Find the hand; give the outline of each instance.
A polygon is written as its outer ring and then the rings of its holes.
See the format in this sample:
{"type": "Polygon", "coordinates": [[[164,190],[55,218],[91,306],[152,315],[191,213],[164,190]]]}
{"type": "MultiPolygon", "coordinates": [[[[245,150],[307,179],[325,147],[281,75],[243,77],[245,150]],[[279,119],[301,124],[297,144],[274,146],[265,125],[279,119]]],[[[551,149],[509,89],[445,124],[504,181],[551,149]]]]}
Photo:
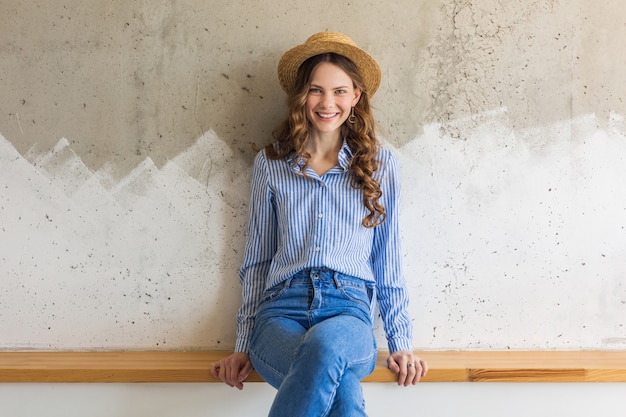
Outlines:
{"type": "Polygon", "coordinates": [[[243,382],[248,376],[253,368],[247,353],[240,352],[236,352],[219,361],[212,363],[210,371],[212,376],[221,380],[231,387],[235,387],[242,391],[243,387],[243,382]]]}
{"type": "Polygon", "coordinates": [[[402,385],[407,386],[411,384],[415,385],[422,377],[426,376],[428,369],[427,363],[416,356],[412,352],[406,351],[398,351],[393,353],[388,357],[387,362],[388,368],[398,375],[398,385],[402,385]]]}

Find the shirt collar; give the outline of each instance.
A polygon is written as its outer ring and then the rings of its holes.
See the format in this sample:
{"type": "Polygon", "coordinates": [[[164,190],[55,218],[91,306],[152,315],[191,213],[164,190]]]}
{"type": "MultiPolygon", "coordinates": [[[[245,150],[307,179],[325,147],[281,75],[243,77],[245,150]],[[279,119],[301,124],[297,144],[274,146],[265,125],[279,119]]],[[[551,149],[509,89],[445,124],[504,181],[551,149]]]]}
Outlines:
{"type": "MultiPolygon", "coordinates": [[[[339,151],[338,156],[338,165],[344,172],[349,170],[349,164],[351,159],[353,155],[352,151],[348,145],[346,140],[344,138],[342,146],[339,151]]],[[[292,170],[297,173],[301,173],[301,169],[304,165],[304,161],[300,161],[297,165],[293,165],[294,160],[295,156],[295,152],[292,151],[287,157],[287,162],[292,166],[292,170]]]]}
{"type": "Polygon", "coordinates": [[[344,139],[343,143],[338,155],[338,161],[339,165],[344,171],[348,171],[349,167],[349,163],[353,155],[353,154],[345,139],[344,139]]]}

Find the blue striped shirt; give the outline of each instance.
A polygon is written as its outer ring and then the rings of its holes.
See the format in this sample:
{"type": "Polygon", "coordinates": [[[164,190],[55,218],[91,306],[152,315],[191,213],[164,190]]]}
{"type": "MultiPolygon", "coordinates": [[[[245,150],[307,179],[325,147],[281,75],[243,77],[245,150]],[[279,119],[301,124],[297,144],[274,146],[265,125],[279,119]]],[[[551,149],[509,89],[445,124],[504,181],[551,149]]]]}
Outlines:
{"type": "Polygon", "coordinates": [[[247,353],[258,302],[264,290],[275,286],[301,270],[313,267],[323,267],[376,283],[376,297],[390,351],[412,350],[411,322],[407,312],[408,296],[402,271],[398,218],[399,180],[397,159],[389,150],[380,147],[378,157],[380,163],[375,175],[381,186],[382,194],[380,201],[386,210],[386,221],[374,228],[365,228],[361,222],[368,212],[363,203],[363,193],[350,185],[351,175],[347,169],[352,153],[345,142],[339,153],[339,164],[321,176],[307,166],[307,176],[301,175],[300,166],[293,167],[291,156],[276,161],[267,158],[264,151],[259,152],[254,160],[247,239],[243,263],[240,272],[242,288],[242,304],[237,316],[237,339],[235,351],[247,353]]]}

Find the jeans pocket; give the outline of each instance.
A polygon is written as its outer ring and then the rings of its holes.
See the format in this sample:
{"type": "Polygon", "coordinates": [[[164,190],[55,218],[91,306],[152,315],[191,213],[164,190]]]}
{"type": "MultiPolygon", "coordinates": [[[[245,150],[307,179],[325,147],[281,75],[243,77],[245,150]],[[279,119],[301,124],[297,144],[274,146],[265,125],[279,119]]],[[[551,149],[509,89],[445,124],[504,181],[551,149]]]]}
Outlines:
{"type": "Polygon", "coordinates": [[[279,299],[288,287],[284,283],[280,283],[273,287],[265,290],[258,304],[259,307],[266,304],[273,302],[279,299]]]}
{"type": "Polygon", "coordinates": [[[373,295],[373,284],[370,284],[364,281],[357,283],[349,282],[341,284],[340,290],[342,294],[347,300],[359,303],[360,304],[367,308],[369,312],[371,304],[373,295]]]}

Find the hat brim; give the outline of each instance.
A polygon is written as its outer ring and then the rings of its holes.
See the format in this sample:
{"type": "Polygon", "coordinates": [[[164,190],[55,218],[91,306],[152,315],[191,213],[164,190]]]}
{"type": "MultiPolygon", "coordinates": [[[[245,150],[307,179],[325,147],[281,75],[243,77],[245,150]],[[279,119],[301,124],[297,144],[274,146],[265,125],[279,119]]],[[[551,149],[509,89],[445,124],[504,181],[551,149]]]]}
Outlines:
{"type": "Polygon", "coordinates": [[[381,75],[381,71],[377,62],[371,56],[361,49],[355,46],[341,42],[329,41],[316,41],[318,42],[306,43],[297,46],[287,51],[280,60],[278,66],[278,75],[279,81],[283,89],[287,92],[291,91],[294,85],[298,69],[304,61],[314,56],[326,53],[335,53],[344,56],[352,61],[358,69],[363,79],[368,96],[372,97],[380,85],[381,75]]]}

